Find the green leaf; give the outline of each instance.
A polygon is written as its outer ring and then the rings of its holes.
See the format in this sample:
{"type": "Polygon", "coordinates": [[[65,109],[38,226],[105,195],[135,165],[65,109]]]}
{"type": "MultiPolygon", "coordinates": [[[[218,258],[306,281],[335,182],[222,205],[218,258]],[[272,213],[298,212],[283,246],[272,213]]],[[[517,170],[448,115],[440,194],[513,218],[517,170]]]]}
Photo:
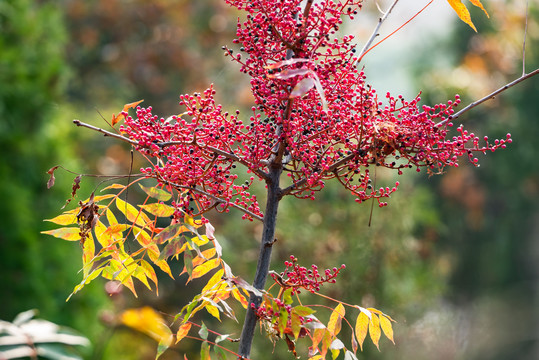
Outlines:
{"type": "Polygon", "coordinates": [[[146,187],[140,184],[139,183],[140,188],[149,196],[158,200],[163,201],[168,201],[172,196],[170,193],[162,189],[160,189],[156,187],[146,187]]]}
{"type": "Polygon", "coordinates": [[[283,294],[283,300],[285,304],[285,305],[289,305],[293,303],[292,294],[292,288],[289,288],[285,290],[283,294]]]}
{"type": "Polygon", "coordinates": [[[184,265],[188,275],[191,277],[193,271],[192,256],[191,252],[189,251],[185,251],[184,254],[184,265]]]}
{"type": "Polygon", "coordinates": [[[206,341],[204,341],[201,346],[201,353],[200,360],[210,360],[210,347],[208,342],[206,341]]]}
{"type": "Polygon", "coordinates": [[[311,308],[304,306],[298,305],[300,306],[297,306],[292,309],[292,312],[297,314],[297,315],[305,317],[306,316],[308,316],[314,313],[315,311],[311,308]]]}
{"type": "Polygon", "coordinates": [[[205,340],[207,340],[208,336],[208,331],[207,327],[203,321],[200,329],[198,333],[201,338],[205,340]]]}
{"type": "Polygon", "coordinates": [[[281,310],[280,311],[279,315],[278,326],[279,334],[282,336],[287,326],[288,319],[289,315],[287,310],[283,307],[279,309],[281,310]]]}
{"type": "Polygon", "coordinates": [[[219,360],[227,360],[227,355],[224,349],[220,347],[216,346],[214,348],[215,354],[216,352],[217,358],[219,360]]]}

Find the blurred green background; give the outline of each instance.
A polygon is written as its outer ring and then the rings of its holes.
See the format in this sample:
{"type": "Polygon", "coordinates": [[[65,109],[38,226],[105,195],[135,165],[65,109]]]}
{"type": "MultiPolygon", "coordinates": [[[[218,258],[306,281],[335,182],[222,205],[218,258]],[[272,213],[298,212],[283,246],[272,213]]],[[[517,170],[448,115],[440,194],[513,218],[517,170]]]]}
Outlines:
{"type": "MultiPolygon", "coordinates": [[[[73,328],[89,338],[94,345],[83,353],[87,359],[153,359],[156,344],[145,336],[120,327],[112,327],[109,320],[125,308],[146,304],[173,315],[195,294],[183,287],[185,279],[163,280],[159,297],[142,289],[139,300],[127,294],[111,300],[98,280],[65,303],[73,287],[80,281],[81,251],[78,245],[40,234],[52,226],[42,220],[56,216],[70,194],[74,174],[58,170],[56,186],[47,191],[47,170],[58,163],[78,173],[110,174],[127,173],[130,165],[129,148],[84,129],[76,129],[71,122],[74,118],[105,128],[101,113],[107,120],[126,103],[142,99],[162,116],[178,113],[178,94],[203,90],[212,82],[216,84],[217,98],[227,109],[244,108],[251,106],[248,82],[222,54],[221,45],[233,43],[237,15],[221,1],[123,0],[82,1],[1,0],[0,5],[0,144],[2,150],[0,198],[0,319],[10,320],[21,311],[37,307],[42,318],[73,328]]],[[[277,271],[292,253],[304,264],[331,267],[344,263],[348,266],[336,286],[324,288],[327,295],[364,306],[374,306],[396,318],[396,347],[383,339],[380,353],[369,343],[359,359],[539,359],[539,206],[539,173],[537,139],[539,132],[539,80],[531,79],[458,119],[470,129],[495,139],[511,132],[514,142],[508,149],[480,158],[481,168],[465,165],[439,176],[405,174],[388,208],[374,211],[372,227],[367,226],[371,206],[359,206],[338,186],[330,185],[315,201],[286,199],[280,208],[274,266],[277,271]]],[[[519,76],[522,71],[522,45],[525,8],[522,1],[484,2],[492,18],[486,19],[480,11],[472,11],[478,34],[457,20],[446,3],[440,12],[454,20],[442,31],[429,31],[432,22],[404,29],[365,58],[367,79],[376,86],[378,77],[387,79],[394,69],[406,69],[407,80],[380,83],[379,93],[413,93],[421,89],[425,103],[444,102],[458,92],[466,105],[519,76]],[[384,60],[377,62],[377,50],[384,60]]],[[[243,221],[234,213],[226,217],[212,217],[228,263],[235,265],[234,272],[251,282],[261,225],[243,221]]],[[[525,66],[529,72],[539,65],[539,7],[531,1],[525,66]]],[[[272,346],[262,335],[257,337],[252,358],[289,358],[284,342],[272,346]]],[[[346,30],[365,40],[372,29],[367,19],[376,8],[368,1],[358,20],[346,30]]],[[[183,344],[167,352],[163,358],[176,359],[183,353],[196,360],[198,342],[183,344]]],[[[239,332],[239,325],[203,319],[222,332],[239,332]]],[[[76,204],[93,190],[95,183],[85,177],[76,204]]],[[[393,175],[379,170],[378,182],[395,182],[393,175]]]]}

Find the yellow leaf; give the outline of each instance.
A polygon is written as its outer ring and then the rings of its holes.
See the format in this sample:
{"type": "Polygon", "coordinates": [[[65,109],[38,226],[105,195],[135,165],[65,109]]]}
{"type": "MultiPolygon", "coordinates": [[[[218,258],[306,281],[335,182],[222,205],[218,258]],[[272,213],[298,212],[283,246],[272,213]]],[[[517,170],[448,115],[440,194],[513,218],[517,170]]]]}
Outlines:
{"type": "Polygon", "coordinates": [[[89,233],[85,240],[83,246],[83,255],[82,257],[83,261],[84,277],[86,277],[91,267],[85,265],[87,265],[94,258],[95,254],[95,244],[93,238],[89,233]]]}
{"type": "Polygon", "coordinates": [[[391,322],[388,318],[382,315],[380,315],[380,324],[383,331],[386,337],[394,343],[392,344],[395,344],[393,336],[393,331],[392,327],[391,322]]]}
{"type": "Polygon", "coordinates": [[[192,324],[190,323],[184,323],[186,324],[182,324],[179,328],[176,335],[176,343],[177,343],[183,339],[188,333],[191,328],[192,324]]]}
{"type": "Polygon", "coordinates": [[[151,222],[149,218],[142,212],[142,210],[138,211],[135,207],[119,198],[116,198],[116,205],[118,209],[124,214],[129,221],[141,227],[145,227],[145,225],[151,222]]]}
{"type": "Polygon", "coordinates": [[[149,336],[158,342],[164,342],[170,344],[172,341],[172,335],[171,331],[159,313],[158,313],[150,307],[142,307],[144,308],[128,309],[123,312],[120,317],[122,323],[149,336]]]}
{"type": "Polygon", "coordinates": [[[65,228],[61,228],[47,231],[43,231],[40,233],[51,235],[58,238],[69,241],[80,241],[81,239],[80,234],[80,230],[77,226],[77,228],[71,227],[63,227],[65,228]]]}
{"type": "Polygon", "coordinates": [[[333,336],[337,336],[339,333],[341,329],[342,318],[345,316],[345,310],[344,306],[340,303],[339,303],[332,313],[328,324],[328,329],[332,334],[333,336]]]}
{"type": "Polygon", "coordinates": [[[153,203],[151,204],[141,205],[140,207],[144,210],[151,214],[155,216],[162,217],[169,217],[174,214],[175,210],[173,207],[166,204],[157,203],[153,203]]]}
{"type": "Polygon", "coordinates": [[[110,185],[106,187],[101,190],[102,192],[107,190],[116,189],[123,189],[127,186],[119,184],[113,184],[111,185],[110,185]]]}
{"type": "Polygon", "coordinates": [[[210,271],[220,265],[220,258],[216,258],[207,261],[200,265],[194,268],[191,277],[191,279],[195,279],[200,277],[204,275],[210,271]]]}
{"type": "Polygon", "coordinates": [[[379,351],[379,340],[381,336],[381,332],[379,319],[377,315],[376,314],[372,314],[371,316],[371,320],[369,324],[369,333],[372,341],[376,346],[379,351]]]}
{"type": "Polygon", "coordinates": [[[78,214],[78,209],[74,209],[74,210],[69,211],[55,217],[55,218],[43,220],[45,221],[52,222],[58,225],[64,225],[62,226],[76,224],[77,221],[76,216],[77,212],[78,214]]]}
{"type": "Polygon", "coordinates": [[[206,311],[210,314],[216,318],[220,321],[220,314],[218,308],[213,305],[209,304],[205,306],[206,311]]]}
{"type": "MultiPolygon", "coordinates": [[[[477,32],[477,30],[474,25],[471,19],[470,13],[466,7],[462,2],[462,0],[447,0],[450,5],[455,11],[461,20],[470,26],[473,30],[477,32]]],[[[471,0],[472,4],[482,9],[488,17],[489,16],[487,12],[479,0],[471,0]]]]}
{"type": "Polygon", "coordinates": [[[248,302],[245,296],[242,294],[241,293],[238,288],[234,288],[232,291],[232,294],[235,299],[240,302],[243,308],[247,310],[248,302]]]}
{"type": "Polygon", "coordinates": [[[145,275],[146,276],[151,279],[157,288],[158,282],[157,276],[154,269],[146,260],[142,259],[141,259],[139,264],[145,275]]]}
{"type": "Polygon", "coordinates": [[[184,222],[188,225],[195,227],[193,228],[198,228],[202,226],[203,224],[204,223],[200,220],[196,220],[192,217],[186,214],[184,218],[184,222]]]}
{"type": "Polygon", "coordinates": [[[133,233],[135,236],[135,238],[141,246],[145,247],[149,246],[152,242],[152,240],[149,234],[144,230],[136,226],[133,226],[133,233]]]}
{"type": "Polygon", "coordinates": [[[198,256],[193,259],[193,267],[195,267],[214,257],[216,253],[216,249],[215,248],[211,248],[201,252],[201,255],[203,256],[198,256]]]}
{"type": "Polygon", "coordinates": [[[216,285],[221,282],[225,282],[222,278],[224,271],[225,270],[221,269],[215,273],[204,287],[201,292],[201,294],[204,294],[208,291],[217,289],[216,285]]]}
{"type": "Polygon", "coordinates": [[[110,226],[118,224],[118,222],[113,212],[108,208],[107,208],[106,212],[106,216],[110,226]]]}
{"type": "Polygon", "coordinates": [[[369,317],[362,311],[361,311],[357,318],[355,327],[356,337],[359,343],[361,350],[363,350],[362,346],[367,335],[370,321],[369,317]]]}
{"type": "Polygon", "coordinates": [[[196,236],[191,239],[193,243],[194,243],[199,247],[204,245],[208,243],[209,241],[208,237],[206,235],[202,235],[200,236],[196,236]]]}

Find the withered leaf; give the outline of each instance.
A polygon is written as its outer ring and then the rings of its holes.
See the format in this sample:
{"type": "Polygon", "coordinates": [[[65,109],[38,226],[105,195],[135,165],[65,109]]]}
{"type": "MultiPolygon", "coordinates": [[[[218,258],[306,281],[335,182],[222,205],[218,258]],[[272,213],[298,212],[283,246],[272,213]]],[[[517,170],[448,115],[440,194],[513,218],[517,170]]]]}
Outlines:
{"type": "Polygon", "coordinates": [[[47,183],[47,188],[50,189],[53,185],[54,187],[55,182],[54,171],[60,166],[58,165],[57,165],[48,170],[47,172],[50,176],[50,177],[47,183]]]}

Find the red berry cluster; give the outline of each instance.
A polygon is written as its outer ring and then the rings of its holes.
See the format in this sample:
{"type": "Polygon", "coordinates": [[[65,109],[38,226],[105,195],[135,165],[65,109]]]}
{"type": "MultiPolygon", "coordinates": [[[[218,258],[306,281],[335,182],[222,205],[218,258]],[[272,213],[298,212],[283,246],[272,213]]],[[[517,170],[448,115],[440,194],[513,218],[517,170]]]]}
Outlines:
{"type": "Polygon", "coordinates": [[[317,266],[313,264],[310,269],[297,265],[297,258],[291,254],[290,261],[284,261],[285,270],[279,274],[272,272],[270,274],[276,283],[277,283],[283,288],[292,288],[294,293],[300,293],[302,288],[312,293],[319,291],[321,286],[325,283],[335,283],[337,275],[345,268],[344,264],[339,267],[335,267],[332,269],[325,269],[323,274],[320,273],[317,266]]]}
{"type": "Polygon", "coordinates": [[[503,139],[481,145],[478,137],[458,126],[455,136],[450,135],[451,117],[460,99],[433,106],[419,106],[419,96],[410,101],[387,94],[383,102],[366,82],[366,75],[357,68],[356,49],[351,34],[338,39],[333,37],[341,25],[343,16],[353,17],[361,7],[362,0],[312,1],[290,0],[226,0],[229,4],[247,12],[246,20],[238,23],[236,43],[240,47],[238,55],[225,46],[225,54],[241,65],[240,71],[249,75],[255,102],[250,118],[242,121],[238,114],[227,114],[214,100],[214,91],[212,86],[202,94],[182,95],[180,104],[186,108],[186,113],[166,120],[153,115],[150,109],[137,108],[137,118],[127,116],[122,131],[138,142],[140,151],[158,159],[155,165],[143,170],[147,175],[184,191],[184,196],[176,205],[189,213],[203,212],[213,208],[226,211],[230,205],[245,209],[247,218],[262,215],[256,198],[247,191],[255,179],[266,180],[269,166],[279,166],[291,178],[291,185],[281,191],[281,196],[292,195],[302,198],[314,198],[315,192],[322,189],[326,180],[336,179],[356,196],[357,203],[375,197],[381,207],[387,204],[380,199],[389,197],[398,187],[374,188],[370,169],[377,166],[395,169],[400,175],[403,169],[425,167],[430,173],[441,173],[446,166],[458,166],[458,158],[465,155],[475,165],[478,161],[474,153],[493,151],[511,142],[510,135],[503,139]],[[243,165],[253,176],[245,182],[239,179],[234,169],[237,163],[243,165]],[[281,149],[281,156],[276,156],[276,149],[281,149]]]}

